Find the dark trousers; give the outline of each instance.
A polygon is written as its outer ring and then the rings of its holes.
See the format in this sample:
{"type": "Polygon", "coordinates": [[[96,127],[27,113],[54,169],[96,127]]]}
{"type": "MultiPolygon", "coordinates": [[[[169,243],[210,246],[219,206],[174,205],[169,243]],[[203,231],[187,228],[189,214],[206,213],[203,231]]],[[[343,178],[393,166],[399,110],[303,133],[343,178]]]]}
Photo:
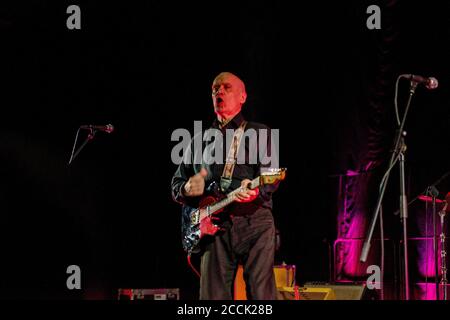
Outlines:
{"type": "Polygon", "coordinates": [[[235,216],[225,226],[225,233],[215,236],[205,249],[201,262],[200,300],[233,300],[233,286],[238,264],[242,262],[244,271],[244,279],[246,283],[246,291],[248,300],[276,300],[276,291],[273,268],[275,248],[275,227],[271,210],[264,208],[260,208],[253,214],[249,216],[235,216]]]}

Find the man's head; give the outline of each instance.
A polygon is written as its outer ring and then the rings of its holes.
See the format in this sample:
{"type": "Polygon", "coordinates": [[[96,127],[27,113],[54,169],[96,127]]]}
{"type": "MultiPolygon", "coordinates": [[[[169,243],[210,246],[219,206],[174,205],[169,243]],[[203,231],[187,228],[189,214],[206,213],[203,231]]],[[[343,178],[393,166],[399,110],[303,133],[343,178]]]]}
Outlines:
{"type": "Polygon", "coordinates": [[[222,119],[229,119],[241,111],[242,106],[245,102],[247,97],[245,86],[242,80],[235,75],[229,72],[221,72],[214,80],[212,86],[212,96],[215,113],[222,119]]]}

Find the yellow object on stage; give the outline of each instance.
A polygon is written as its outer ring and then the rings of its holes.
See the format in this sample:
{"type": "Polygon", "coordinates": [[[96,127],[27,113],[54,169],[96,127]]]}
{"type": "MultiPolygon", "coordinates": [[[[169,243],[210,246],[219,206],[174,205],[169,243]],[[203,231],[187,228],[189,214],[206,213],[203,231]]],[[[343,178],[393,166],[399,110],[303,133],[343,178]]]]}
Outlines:
{"type": "MultiPolygon", "coordinates": [[[[276,287],[278,288],[295,287],[295,270],[296,270],[294,265],[289,265],[283,264],[274,266],[274,272],[276,287]]],[[[247,300],[246,291],[246,286],[243,275],[243,266],[239,265],[238,267],[234,284],[234,300],[247,300]]]]}
{"type": "Polygon", "coordinates": [[[280,300],[337,300],[333,289],[322,287],[324,288],[318,287],[313,288],[307,287],[300,287],[297,286],[293,287],[279,287],[277,291],[277,299],[280,300]]]}

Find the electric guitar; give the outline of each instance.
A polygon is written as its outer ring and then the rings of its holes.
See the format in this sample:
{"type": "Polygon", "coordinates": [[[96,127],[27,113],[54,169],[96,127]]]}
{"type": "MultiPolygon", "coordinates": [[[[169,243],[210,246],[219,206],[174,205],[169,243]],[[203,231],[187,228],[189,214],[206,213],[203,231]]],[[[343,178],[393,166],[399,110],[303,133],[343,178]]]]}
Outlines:
{"type": "MultiPolygon", "coordinates": [[[[224,208],[236,200],[236,194],[246,189],[241,187],[229,193],[221,199],[218,199],[217,196],[210,195],[203,197],[200,202],[199,208],[194,208],[187,206],[183,206],[182,217],[182,240],[183,248],[189,255],[192,253],[197,253],[200,251],[199,244],[205,235],[214,235],[218,230],[212,233],[203,234],[200,228],[200,224],[204,219],[209,218],[218,213],[224,208]]],[[[267,172],[263,173],[258,177],[252,180],[247,187],[249,189],[254,189],[262,185],[274,184],[275,183],[285,179],[286,173],[285,167],[280,169],[271,169],[267,172]]]]}

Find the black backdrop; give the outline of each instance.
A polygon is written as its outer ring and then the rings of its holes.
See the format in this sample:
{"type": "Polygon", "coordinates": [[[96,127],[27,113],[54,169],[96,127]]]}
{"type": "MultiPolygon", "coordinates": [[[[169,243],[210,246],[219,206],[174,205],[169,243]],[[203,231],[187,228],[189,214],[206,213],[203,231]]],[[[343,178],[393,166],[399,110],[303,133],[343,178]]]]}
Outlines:
{"type": "MultiPolygon", "coordinates": [[[[297,265],[298,281],[330,280],[330,249],[336,237],[338,205],[336,175],[350,169],[359,170],[361,153],[376,149],[372,160],[384,160],[394,122],[392,97],[395,79],[399,73],[413,73],[436,76],[441,86],[434,93],[418,88],[409,120],[409,188],[412,197],[449,168],[449,76],[447,43],[449,38],[448,6],[441,1],[430,1],[421,5],[398,1],[378,2],[382,9],[382,30],[367,30],[366,25],[368,1],[326,2],[287,4],[252,1],[243,3],[155,2],[104,4],[80,1],[82,30],[67,30],[66,23],[68,2],[55,4],[46,1],[12,2],[0,4],[2,103],[0,134],[0,178],[1,296],[44,298],[113,298],[118,288],[181,288],[183,298],[196,299],[197,278],[188,268],[181,248],[179,207],[170,199],[170,179],[176,167],[171,161],[171,133],[177,128],[193,129],[193,120],[203,120],[205,125],[213,120],[209,85],[217,73],[226,70],[237,73],[246,81],[249,97],[243,113],[249,118],[280,129],[280,164],[288,168],[288,178],[275,196],[274,212],[281,235],[281,247],[277,260],[297,265]],[[112,123],[116,129],[112,134],[98,133],[71,166],[67,165],[76,131],[80,124],[101,124],[112,123]],[[83,291],[69,291],[66,287],[66,267],[72,264],[81,266],[83,291]],[[373,132],[379,139],[375,148],[366,147],[373,132]]],[[[396,201],[395,191],[387,201],[396,201]]]]}

